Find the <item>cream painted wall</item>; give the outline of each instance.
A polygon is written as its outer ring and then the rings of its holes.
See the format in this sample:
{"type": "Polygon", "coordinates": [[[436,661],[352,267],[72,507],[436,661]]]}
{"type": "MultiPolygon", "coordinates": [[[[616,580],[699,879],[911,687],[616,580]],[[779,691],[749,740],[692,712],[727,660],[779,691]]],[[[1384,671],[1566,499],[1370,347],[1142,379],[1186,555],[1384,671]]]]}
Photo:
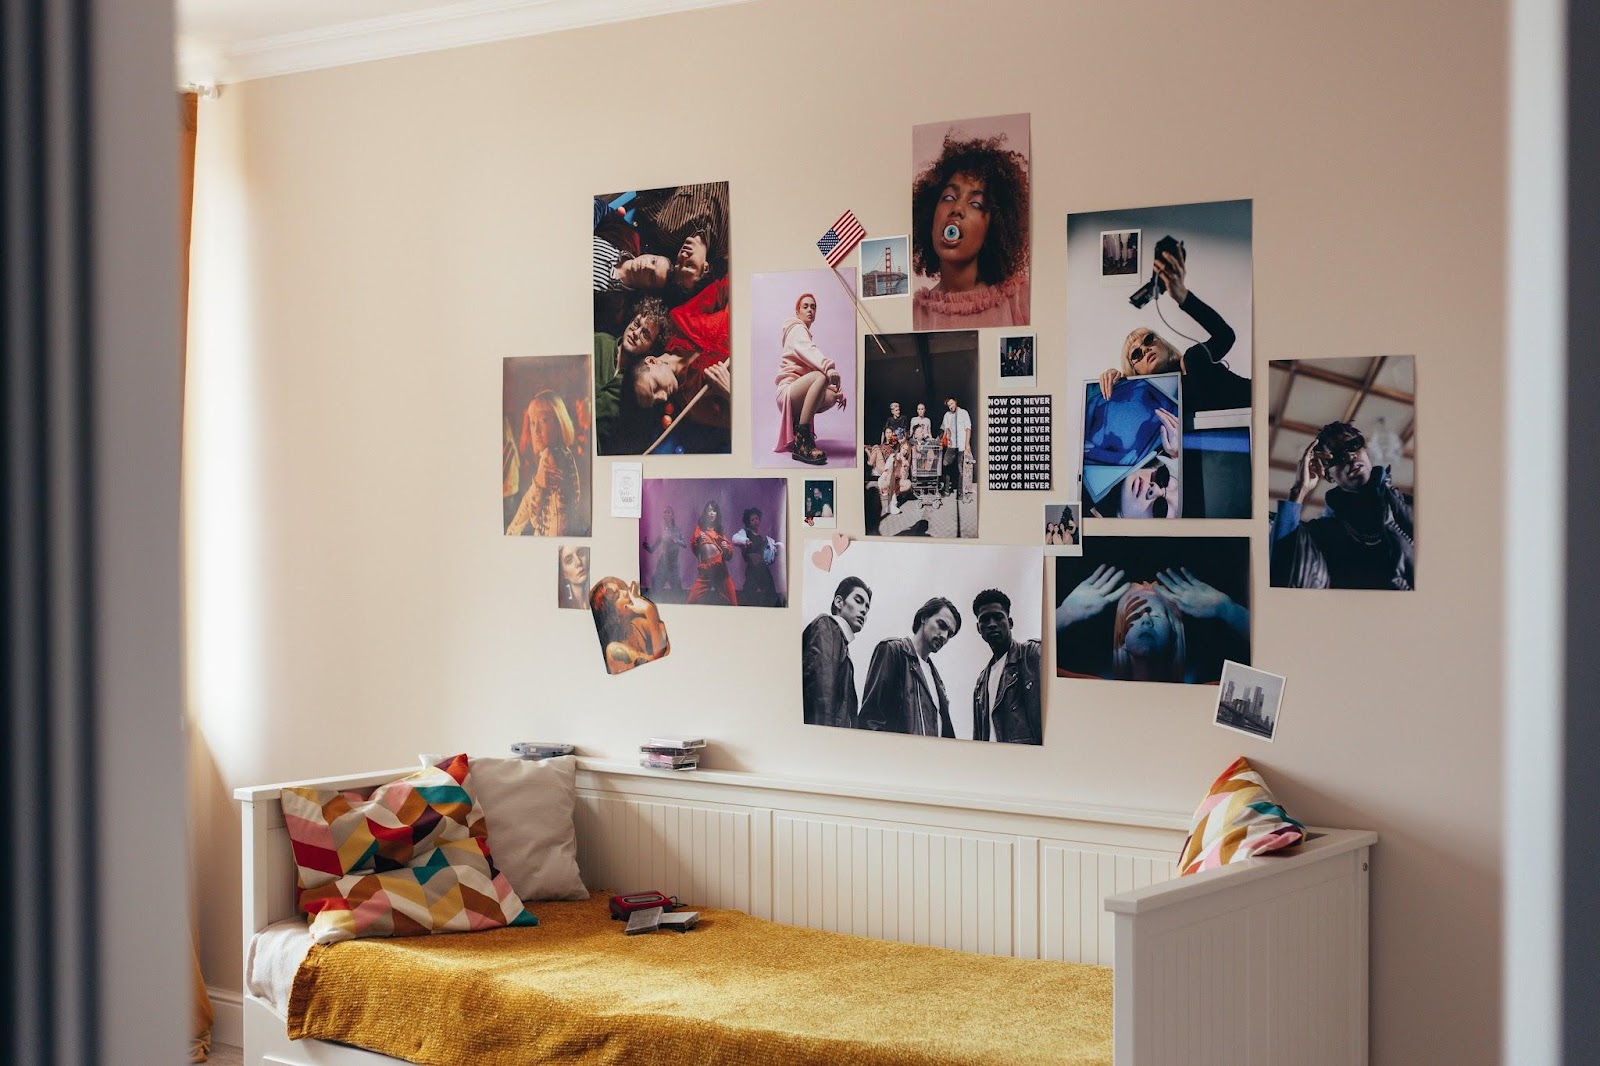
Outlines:
{"type": "MultiPolygon", "coordinates": [[[[227,794],[238,784],[405,764],[421,749],[502,753],[514,739],[564,737],[591,754],[626,756],[648,731],[682,727],[711,734],[716,766],[1187,811],[1232,755],[1249,753],[1298,817],[1381,832],[1373,881],[1373,1045],[1376,1064],[1491,1063],[1497,1047],[1500,889],[1500,508],[1506,62],[1501,4],[1452,3],[1447,29],[1431,2],[1138,4],[776,0],[245,84],[203,111],[198,301],[188,427],[191,666],[204,965],[214,987],[240,986],[237,814],[227,794]],[[1404,596],[1267,589],[1263,523],[1209,523],[1199,531],[1253,536],[1256,662],[1291,678],[1279,741],[1267,747],[1211,726],[1215,690],[1056,679],[1049,686],[1043,748],[1018,750],[803,727],[797,698],[799,612],[666,608],[674,654],[628,676],[606,677],[586,616],[553,608],[554,542],[501,537],[496,492],[501,357],[587,350],[585,199],[597,190],[725,179],[733,184],[735,368],[746,366],[748,274],[818,265],[812,240],[847,205],[877,234],[907,229],[910,127],[921,121],[1031,111],[1034,178],[1034,308],[1043,375],[1063,423],[1064,225],[1069,210],[1254,197],[1257,379],[1267,358],[1415,353],[1420,391],[1421,590],[1404,596]]],[[[985,494],[984,540],[1023,543],[1035,536],[1041,495],[985,494]]],[[[647,476],[746,473],[748,417],[739,414],[732,457],[647,460],[647,476]]],[[[596,515],[595,571],[633,573],[634,523],[596,515]]],[[[842,528],[860,530],[859,473],[839,470],[842,528]]],[[[909,328],[908,312],[876,311],[885,329],[909,328]]],[[[1265,456],[1258,448],[1256,502],[1265,501],[1265,456]]]]}

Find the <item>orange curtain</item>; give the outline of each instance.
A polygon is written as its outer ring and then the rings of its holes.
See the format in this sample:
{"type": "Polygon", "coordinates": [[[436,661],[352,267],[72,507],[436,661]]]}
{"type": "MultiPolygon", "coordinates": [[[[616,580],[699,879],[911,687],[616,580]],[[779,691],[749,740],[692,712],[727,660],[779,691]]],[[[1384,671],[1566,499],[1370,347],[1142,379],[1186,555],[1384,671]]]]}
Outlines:
{"type": "MultiPolygon", "coordinates": [[[[191,92],[179,93],[180,145],[179,187],[180,193],[180,320],[184,328],[185,349],[180,352],[180,390],[186,378],[187,347],[186,337],[189,285],[189,251],[192,226],[194,175],[198,95],[191,92]]],[[[214,1016],[198,957],[197,943],[192,938],[191,945],[193,980],[192,1034],[190,1056],[192,1062],[204,1062],[209,1056],[214,1016]]],[[[180,412],[183,401],[180,393],[180,412]]]]}

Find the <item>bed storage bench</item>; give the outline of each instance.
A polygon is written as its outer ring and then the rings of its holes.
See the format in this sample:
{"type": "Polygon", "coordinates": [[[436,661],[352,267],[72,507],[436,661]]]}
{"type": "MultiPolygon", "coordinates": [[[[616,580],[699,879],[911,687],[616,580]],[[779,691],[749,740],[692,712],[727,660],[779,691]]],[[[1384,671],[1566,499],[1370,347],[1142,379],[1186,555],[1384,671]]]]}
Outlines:
{"type": "MultiPolygon", "coordinates": [[[[592,889],[662,889],[698,908],[734,910],[787,925],[1024,960],[1056,960],[1110,967],[1112,1058],[1089,1037],[1079,1058],[1058,1037],[1105,1006],[1060,1011],[1062,1033],[1041,1032],[1035,1061],[1104,1062],[1122,1066],[1351,1066],[1367,1062],[1368,876],[1374,832],[1318,829],[1298,848],[1177,880],[1175,862],[1187,828],[1186,816],[924,790],[857,786],[718,770],[674,775],[621,763],[581,759],[575,820],[583,879],[592,889]]],[[[244,938],[295,915],[295,866],[275,784],[235,790],[243,805],[244,938]]],[[[290,1040],[280,1004],[248,991],[244,998],[245,1060],[253,1066],[358,1066],[402,1060],[323,1039],[290,1040]]],[[[1000,1063],[1008,1012],[999,1001],[978,1012],[992,1019],[994,1040],[966,1023],[961,1040],[897,1045],[901,1062],[1000,1063]]],[[[824,1025],[790,1047],[772,1046],[769,1062],[874,1061],[824,1025]]],[[[579,1046],[540,1050],[552,1062],[630,1062],[620,1042],[606,1051],[605,1017],[596,1016],[579,1046]]],[[[711,913],[707,927],[651,948],[658,953],[707,946],[717,924],[746,938],[771,938],[764,923],[711,913]]],[[[529,903],[549,928],[583,926],[585,903],[529,903]]],[[[372,786],[410,772],[409,768],[295,783],[350,790],[372,786]]],[[[642,1013],[671,999],[660,988],[683,977],[663,964],[655,990],[641,969],[642,1013]]],[[[404,938],[387,944],[503,938],[540,930],[510,929],[462,936],[404,938]]],[[[1106,975],[1044,966],[1050,980],[1078,973],[1089,998],[1106,975]]],[[[725,1062],[752,1061],[736,1042],[725,1062]]],[[[464,1062],[517,1061],[504,1055],[479,1055],[464,1062]]]]}

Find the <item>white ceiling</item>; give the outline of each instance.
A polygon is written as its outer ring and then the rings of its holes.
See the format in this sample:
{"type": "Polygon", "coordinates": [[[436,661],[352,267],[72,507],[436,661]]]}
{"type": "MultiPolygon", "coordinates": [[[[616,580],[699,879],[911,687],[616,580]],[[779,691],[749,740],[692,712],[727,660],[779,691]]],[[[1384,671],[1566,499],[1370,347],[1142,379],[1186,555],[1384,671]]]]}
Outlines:
{"type": "Polygon", "coordinates": [[[693,9],[748,2],[742,0],[396,0],[176,0],[180,84],[210,85],[404,55],[693,9]]]}

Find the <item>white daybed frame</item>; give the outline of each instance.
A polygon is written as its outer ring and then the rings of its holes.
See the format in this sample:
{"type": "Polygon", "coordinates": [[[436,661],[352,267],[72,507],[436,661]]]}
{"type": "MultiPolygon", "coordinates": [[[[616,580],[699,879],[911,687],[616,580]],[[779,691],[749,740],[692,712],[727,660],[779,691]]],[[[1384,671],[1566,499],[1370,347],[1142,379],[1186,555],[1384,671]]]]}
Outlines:
{"type": "MultiPolygon", "coordinates": [[[[719,771],[674,773],[580,758],[576,822],[583,877],[593,889],[661,889],[697,906],[735,908],[779,922],[1018,957],[1066,959],[1114,966],[1115,1066],[1357,1066],[1368,1063],[1368,869],[1375,832],[1321,829],[1301,848],[1178,880],[1174,863],[1186,831],[1187,816],[901,788],[882,788],[719,771]]],[[[295,914],[295,868],[278,798],[283,784],[236,789],[243,808],[243,937],[295,914]]],[[[246,990],[243,999],[245,1062],[251,1066],[376,1066],[397,1059],[318,1040],[289,1041],[282,1018],[246,990]]],[[[352,789],[380,784],[414,768],[293,783],[352,789]]]]}

